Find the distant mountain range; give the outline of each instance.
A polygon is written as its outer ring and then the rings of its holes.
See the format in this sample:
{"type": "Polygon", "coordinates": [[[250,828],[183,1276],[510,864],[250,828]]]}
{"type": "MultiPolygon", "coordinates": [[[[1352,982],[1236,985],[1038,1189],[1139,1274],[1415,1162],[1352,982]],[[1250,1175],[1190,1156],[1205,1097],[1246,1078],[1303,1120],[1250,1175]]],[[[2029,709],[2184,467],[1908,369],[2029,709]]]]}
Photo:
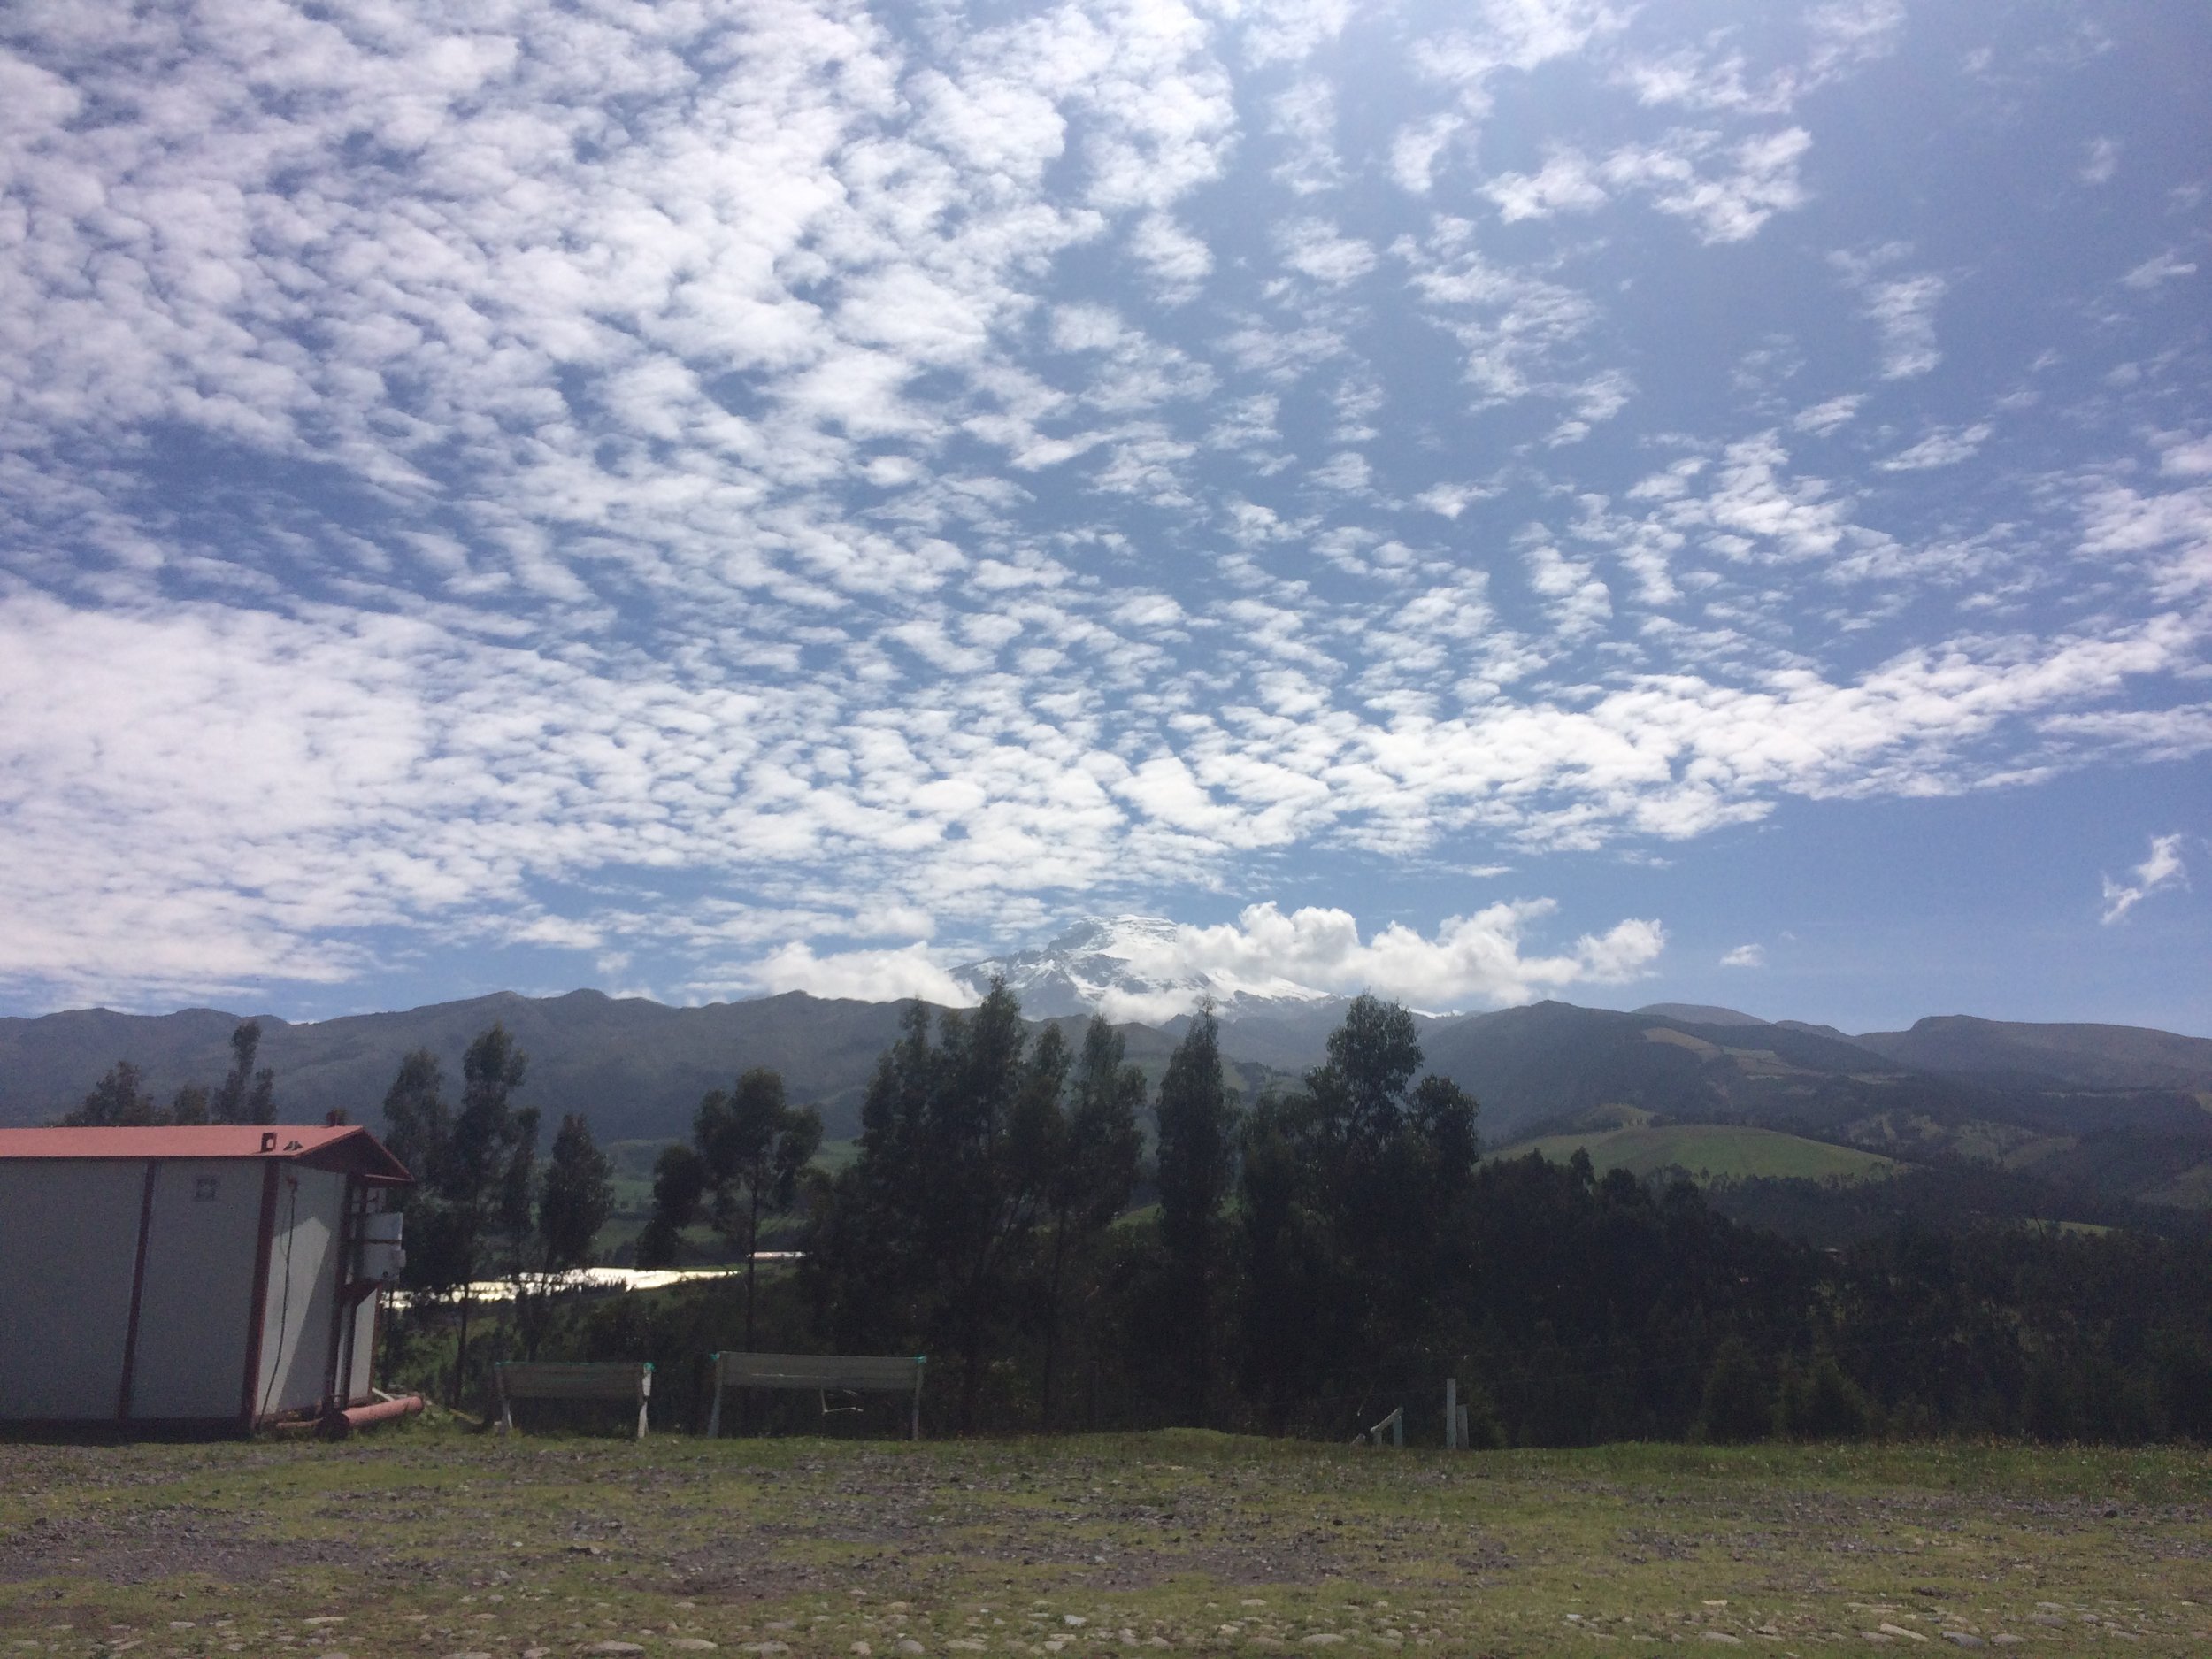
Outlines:
{"type": "MultiPolygon", "coordinates": [[[[1625,1013],[1548,1002],[1494,1012],[1419,1018],[1428,1064],[1475,1094],[1489,1145],[1599,1124],[1745,1125],[1918,1164],[1970,1162],[2134,1201],[2212,1208],[2212,1041],[2123,1025],[2006,1023],[1955,1015],[1924,1018],[1907,1031],[1858,1033],[1703,1005],[1658,1003],[1625,1013]]],[[[495,1020],[504,1023],[531,1059],[522,1098],[547,1117],[584,1112],[603,1141],[657,1140],[684,1133],[701,1094],[756,1064],[782,1071],[795,1098],[820,1103],[833,1140],[853,1134],[868,1079],[910,1002],[869,1003],[794,994],[689,1009],[585,991],[541,1000],[509,994],[301,1025],[263,1016],[262,1063],[273,1068],[283,1115],[314,1119],[334,1109],[371,1123],[403,1054],[426,1046],[442,1058],[455,1094],[465,1045],[495,1020]]],[[[1165,923],[1118,917],[1074,927],[1041,950],[972,964],[962,976],[979,989],[1002,972],[1032,1016],[1076,1022],[1100,1004],[1164,1010],[1154,1020],[1122,1023],[1131,1057],[1156,1079],[1188,1017],[1164,1013],[1210,995],[1224,1018],[1223,1048],[1247,1094],[1294,1079],[1320,1059],[1346,1000],[1298,985],[1180,969],[1165,923]]],[[[164,1101],[180,1083],[219,1081],[238,1016],[204,1008],[154,1017],[92,1010],[0,1020],[0,1125],[47,1122],[72,1107],[117,1059],[132,1060],[164,1101]]]]}

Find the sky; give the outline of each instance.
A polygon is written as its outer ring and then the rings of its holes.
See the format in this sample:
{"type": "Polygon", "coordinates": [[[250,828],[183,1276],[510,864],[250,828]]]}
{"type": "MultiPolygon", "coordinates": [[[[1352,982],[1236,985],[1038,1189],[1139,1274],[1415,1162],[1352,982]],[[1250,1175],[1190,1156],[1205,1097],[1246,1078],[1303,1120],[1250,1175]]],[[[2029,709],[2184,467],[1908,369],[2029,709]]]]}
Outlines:
{"type": "Polygon", "coordinates": [[[158,7],[19,0],[0,15],[0,1013],[206,1004],[296,1018],[580,985],[685,1003],[773,992],[952,995],[948,966],[1039,943],[1088,914],[1171,918],[1200,957],[1437,1010],[1690,999],[1869,1030],[1946,1012],[2212,1029],[2212,15],[2194,4],[1254,0],[1033,4],[210,0],[158,7]]]}

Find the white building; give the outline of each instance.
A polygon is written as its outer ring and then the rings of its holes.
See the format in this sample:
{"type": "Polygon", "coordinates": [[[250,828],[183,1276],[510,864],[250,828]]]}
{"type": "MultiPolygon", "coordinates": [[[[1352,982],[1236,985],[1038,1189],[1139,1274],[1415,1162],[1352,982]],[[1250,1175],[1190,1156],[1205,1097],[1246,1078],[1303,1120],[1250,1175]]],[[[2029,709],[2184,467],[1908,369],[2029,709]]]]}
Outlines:
{"type": "Polygon", "coordinates": [[[406,1170],[364,1127],[335,1125],[0,1129],[0,1421],[250,1428],[276,1418],[323,1416],[369,1402],[380,1287],[398,1273],[399,1214],[384,1210],[385,1194],[411,1183],[406,1170]]]}

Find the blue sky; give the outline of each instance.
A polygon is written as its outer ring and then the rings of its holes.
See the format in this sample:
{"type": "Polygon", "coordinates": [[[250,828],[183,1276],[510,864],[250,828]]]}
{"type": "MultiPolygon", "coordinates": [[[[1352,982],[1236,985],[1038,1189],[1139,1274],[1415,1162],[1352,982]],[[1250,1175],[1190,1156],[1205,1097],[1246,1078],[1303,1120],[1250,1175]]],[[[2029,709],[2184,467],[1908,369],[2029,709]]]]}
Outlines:
{"type": "Polygon", "coordinates": [[[947,991],[943,969],[1116,910],[1175,918],[1193,965],[1384,991],[1430,1009],[1695,998],[1866,1029],[1936,1011],[2212,1028],[2212,404],[2210,19],[2194,5],[1353,4],[426,5],[300,9],[246,0],[142,11],[26,0],[0,22],[0,1009],[217,1003],[297,1017],[580,984],[687,1002],[789,988],[868,995],[947,991]]]}

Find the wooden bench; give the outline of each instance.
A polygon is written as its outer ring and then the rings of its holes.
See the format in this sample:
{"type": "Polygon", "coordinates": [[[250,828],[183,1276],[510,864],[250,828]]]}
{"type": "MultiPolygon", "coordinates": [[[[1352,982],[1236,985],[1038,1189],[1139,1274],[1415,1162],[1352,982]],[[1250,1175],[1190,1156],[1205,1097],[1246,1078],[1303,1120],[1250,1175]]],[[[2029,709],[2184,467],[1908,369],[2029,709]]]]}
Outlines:
{"type": "Polygon", "coordinates": [[[576,1363],[535,1362],[500,1362],[494,1368],[499,1398],[501,1432],[513,1432],[511,1404],[517,1399],[565,1400],[611,1400],[636,1403],[635,1439],[642,1440],[648,1432],[648,1409],[654,1367],[650,1362],[576,1363]]]}
{"type": "Polygon", "coordinates": [[[918,1441],[920,1395],[927,1356],[818,1356],[724,1351],[712,1356],[712,1403],[708,1432],[710,1437],[719,1436],[723,1391],[731,1386],[804,1390],[890,1393],[910,1394],[910,1437],[918,1441]]]}

